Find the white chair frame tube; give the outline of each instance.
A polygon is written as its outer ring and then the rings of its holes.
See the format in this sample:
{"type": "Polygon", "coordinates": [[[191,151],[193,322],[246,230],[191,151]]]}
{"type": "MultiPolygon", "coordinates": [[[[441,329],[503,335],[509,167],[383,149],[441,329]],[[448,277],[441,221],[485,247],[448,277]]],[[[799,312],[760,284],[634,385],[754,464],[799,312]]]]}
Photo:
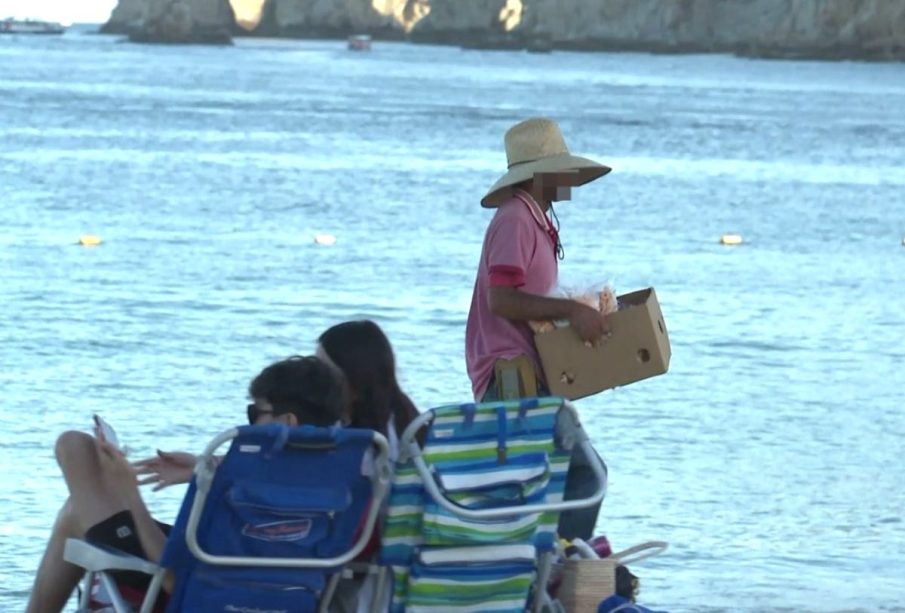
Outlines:
{"type": "MultiPolygon", "coordinates": [[[[91,589],[94,583],[95,571],[86,571],[83,582],[84,588],[82,589],[81,596],[79,600],[79,604],[78,613],[83,613],[89,610],[89,606],[91,598],[91,589]]],[[[66,560],[64,552],[64,560],[66,560]]]]}
{"type": "Polygon", "coordinates": [[[129,605],[123,598],[119,591],[115,581],[107,572],[101,572],[99,575],[100,580],[108,595],[114,608],[118,612],[123,612],[125,613],[131,610],[129,605]]]}
{"type": "Polygon", "coordinates": [[[163,583],[163,580],[166,574],[166,569],[160,568],[153,576],[145,597],[142,603],[139,613],[152,613],[155,604],[163,583]]]}

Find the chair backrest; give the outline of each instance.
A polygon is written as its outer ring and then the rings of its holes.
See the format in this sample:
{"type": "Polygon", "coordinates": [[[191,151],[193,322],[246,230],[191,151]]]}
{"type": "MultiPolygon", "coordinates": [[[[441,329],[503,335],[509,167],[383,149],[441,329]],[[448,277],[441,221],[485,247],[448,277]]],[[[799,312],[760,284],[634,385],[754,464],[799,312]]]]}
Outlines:
{"type": "Polygon", "coordinates": [[[583,502],[563,503],[563,493],[573,444],[586,441],[571,405],[566,412],[562,398],[530,398],[521,400],[442,406],[423,415],[406,431],[402,441],[403,455],[396,469],[382,536],[381,562],[394,570],[392,611],[524,611],[532,586],[542,572],[538,561],[554,548],[559,511],[598,503],[603,496],[604,475],[599,493],[583,502]],[[423,447],[418,445],[414,436],[423,425],[429,424],[423,447]]]}
{"type": "Polygon", "coordinates": [[[382,435],[368,430],[302,427],[294,428],[273,424],[265,426],[246,426],[226,432],[211,443],[200,459],[160,563],[176,575],[168,611],[315,611],[327,592],[330,579],[367,544],[388,486],[389,472],[386,441],[382,435]],[[231,447],[221,462],[214,460],[213,450],[232,439],[231,447]]]}

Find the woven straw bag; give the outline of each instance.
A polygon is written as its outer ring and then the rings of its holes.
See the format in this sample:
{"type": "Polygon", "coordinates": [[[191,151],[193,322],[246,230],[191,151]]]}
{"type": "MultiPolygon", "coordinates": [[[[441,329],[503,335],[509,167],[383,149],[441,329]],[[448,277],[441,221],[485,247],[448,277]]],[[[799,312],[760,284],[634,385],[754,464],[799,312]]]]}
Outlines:
{"type": "Polygon", "coordinates": [[[628,548],[603,559],[567,559],[563,565],[562,580],[558,592],[558,599],[567,613],[596,613],[600,602],[616,592],[616,569],[617,565],[634,563],[661,553],[668,547],[667,543],[662,541],[651,541],[628,548]]]}

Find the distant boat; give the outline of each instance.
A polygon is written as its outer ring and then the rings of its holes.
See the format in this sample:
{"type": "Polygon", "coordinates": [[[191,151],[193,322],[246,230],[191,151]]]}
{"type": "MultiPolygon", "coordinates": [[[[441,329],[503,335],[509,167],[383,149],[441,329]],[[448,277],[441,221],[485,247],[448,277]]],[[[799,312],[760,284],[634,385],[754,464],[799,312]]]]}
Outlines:
{"type": "Polygon", "coordinates": [[[348,43],[347,45],[349,50],[358,51],[370,51],[371,47],[371,37],[368,35],[353,35],[348,38],[348,43]]]}
{"type": "Polygon", "coordinates": [[[29,19],[21,20],[10,18],[0,20],[0,34],[53,34],[57,35],[65,33],[66,28],[62,25],[55,22],[51,22],[29,19]]]}

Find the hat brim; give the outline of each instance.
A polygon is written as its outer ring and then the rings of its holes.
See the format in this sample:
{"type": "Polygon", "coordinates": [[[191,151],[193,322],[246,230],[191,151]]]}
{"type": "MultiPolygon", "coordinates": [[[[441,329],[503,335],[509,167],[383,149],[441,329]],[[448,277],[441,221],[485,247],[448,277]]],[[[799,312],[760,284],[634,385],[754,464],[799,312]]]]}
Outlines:
{"type": "Polygon", "coordinates": [[[603,176],[610,172],[611,168],[586,158],[569,154],[562,154],[520,164],[512,168],[495,183],[481,200],[482,208],[497,208],[511,196],[511,187],[522,182],[533,179],[536,173],[575,172],[575,179],[571,186],[578,186],[583,185],[603,176]]]}

